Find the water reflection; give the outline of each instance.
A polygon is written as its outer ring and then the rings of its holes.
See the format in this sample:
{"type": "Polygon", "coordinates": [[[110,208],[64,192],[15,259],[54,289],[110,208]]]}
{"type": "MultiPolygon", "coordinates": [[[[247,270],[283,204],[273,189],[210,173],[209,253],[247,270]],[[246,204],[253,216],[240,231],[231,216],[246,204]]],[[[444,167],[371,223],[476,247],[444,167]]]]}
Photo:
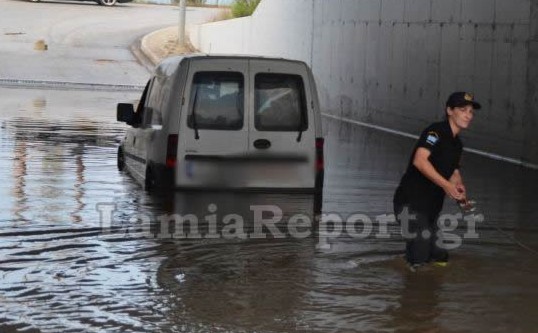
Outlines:
{"type": "Polygon", "coordinates": [[[101,133],[103,125],[98,122],[56,122],[23,118],[15,118],[4,122],[4,126],[13,138],[10,143],[13,147],[13,156],[3,162],[11,160],[13,164],[8,168],[12,170],[9,178],[13,181],[12,191],[14,201],[11,210],[16,220],[29,222],[40,219],[53,223],[65,223],[68,215],[73,222],[81,222],[82,218],[80,214],[85,207],[85,177],[86,171],[85,160],[89,159],[94,163],[96,159],[90,155],[103,146],[98,140],[105,141],[110,148],[117,140],[117,134],[113,132],[108,134],[108,138],[101,133]]]}
{"type": "Polygon", "coordinates": [[[403,282],[400,295],[397,306],[392,312],[393,319],[388,326],[398,332],[441,332],[441,326],[437,321],[442,314],[441,299],[441,292],[444,282],[444,272],[439,270],[429,269],[417,274],[407,272],[403,274],[403,282]]]}
{"type": "Polygon", "coordinates": [[[85,205],[83,199],[85,193],[83,186],[85,182],[84,173],[85,175],[85,167],[83,157],[83,146],[79,146],[80,149],[78,150],[75,158],[76,170],[76,182],[74,186],[75,190],[75,193],[74,197],[77,204],[75,209],[71,215],[73,222],[81,222],[82,220],[80,213],[83,209],[85,205]]]}
{"type": "Polygon", "coordinates": [[[34,108],[34,109],[38,115],[42,114],[41,112],[46,110],[47,102],[46,98],[42,96],[40,96],[33,99],[32,104],[34,108]]]}
{"type": "MultiPolygon", "coordinates": [[[[116,232],[133,236],[144,231],[144,239],[157,243],[154,256],[162,259],[156,272],[155,283],[165,293],[169,308],[168,325],[179,327],[186,323],[197,324],[201,331],[228,330],[238,331],[267,330],[290,331],[297,327],[296,311],[301,308],[312,278],[310,265],[315,255],[315,237],[295,239],[289,235],[288,222],[292,216],[300,214],[306,218],[313,219],[314,195],[265,194],[226,192],[187,192],[183,193],[166,193],[136,199],[144,212],[138,211],[137,221],[152,221],[151,234],[139,224],[123,225],[116,232]],[[272,233],[270,228],[264,228],[263,233],[253,237],[256,227],[256,211],[264,210],[263,219],[270,220],[276,215],[278,221],[274,225],[278,233],[272,233]],[[182,233],[178,231],[178,218],[191,216],[184,226],[182,233]],[[235,224],[234,232],[225,232],[231,224],[235,224]],[[226,216],[233,216],[234,220],[227,220],[226,216]],[[195,220],[196,232],[192,229],[195,220]],[[201,238],[192,238],[194,233],[201,238]]],[[[127,218],[123,215],[122,222],[127,218]]]]}
{"type": "Polygon", "coordinates": [[[14,154],[12,176],[13,176],[14,184],[12,191],[14,199],[14,205],[12,211],[15,216],[16,220],[23,220],[23,216],[22,213],[28,208],[26,205],[27,199],[25,191],[25,178],[27,175],[27,142],[15,142],[14,154]]]}

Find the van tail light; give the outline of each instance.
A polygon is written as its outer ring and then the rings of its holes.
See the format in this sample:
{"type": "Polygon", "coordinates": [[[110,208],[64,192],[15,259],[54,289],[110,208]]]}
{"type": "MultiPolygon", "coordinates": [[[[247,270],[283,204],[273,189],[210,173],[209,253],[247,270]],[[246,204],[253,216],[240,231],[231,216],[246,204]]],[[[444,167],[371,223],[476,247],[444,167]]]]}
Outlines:
{"type": "Polygon", "coordinates": [[[316,138],[315,144],[316,148],[316,172],[318,173],[324,171],[324,138],[316,138]]]}
{"type": "Polygon", "coordinates": [[[178,138],[178,134],[168,135],[167,147],[166,160],[166,167],[169,168],[175,168],[177,164],[177,160],[178,138]]]}

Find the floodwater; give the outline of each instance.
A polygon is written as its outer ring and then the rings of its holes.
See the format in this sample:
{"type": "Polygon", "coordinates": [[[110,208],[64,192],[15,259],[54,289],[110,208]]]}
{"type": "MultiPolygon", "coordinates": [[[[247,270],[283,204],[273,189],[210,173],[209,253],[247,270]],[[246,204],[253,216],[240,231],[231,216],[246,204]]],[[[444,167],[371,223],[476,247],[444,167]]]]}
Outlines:
{"type": "MultiPolygon", "coordinates": [[[[402,259],[403,244],[394,223],[387,224],[385,232],[378,217],[391,213],[392,193],[406,165],[414,141],[373,130],[325,119],[326,178],[322,213],[339,215],[344,219],[356,213],[371,220],[372,231],[368,237],[353,237],[352,232],[317,233],[313,216],[314,198],[308,195],[199,192],[148,195],[128,176],[116,170],[116,149],[126,127],[115,122],[115,102],[136,100],[139,92],[74,91],[0,88],[0,224],[0,332],[405,332],[532,332],[537,328],[538,291],[535,278],[538,273],[537,172],[466,153],[463,172],[471,195],[484,219],[477,223],[476,238],[463,238],[473,234],[465,222],[450,234],[464,242],[452,251],[449,267],[431,267],[413,274],[406,269],[402,259]],[[178,230],[178,224],[160,223],[173,215],[198,219],[197,229],[178,230]],[[275,226],[257,230],[256,220],[282,217],[275,226]],[[289,226],[300,224],[301,237],[289,226]]],[[[446,213],[458,213],[455,203],[445,203],[446,213]]],[[[364,231],[365,222],[353,231],[364,231]]]]}

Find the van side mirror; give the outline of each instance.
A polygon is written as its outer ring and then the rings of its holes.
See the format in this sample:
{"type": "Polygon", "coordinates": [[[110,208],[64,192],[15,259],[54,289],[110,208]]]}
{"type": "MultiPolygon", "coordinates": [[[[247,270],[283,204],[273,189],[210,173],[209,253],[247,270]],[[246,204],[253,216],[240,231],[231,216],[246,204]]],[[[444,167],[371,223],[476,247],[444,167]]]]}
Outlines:
{"type": "Polygon", "coordinates": [[[128,124],[129,125],[133,125],[135,119],[134,108],[133,104],[125,103],[118,103],[117,106],[117,121],[124,122],[128,124]]]}

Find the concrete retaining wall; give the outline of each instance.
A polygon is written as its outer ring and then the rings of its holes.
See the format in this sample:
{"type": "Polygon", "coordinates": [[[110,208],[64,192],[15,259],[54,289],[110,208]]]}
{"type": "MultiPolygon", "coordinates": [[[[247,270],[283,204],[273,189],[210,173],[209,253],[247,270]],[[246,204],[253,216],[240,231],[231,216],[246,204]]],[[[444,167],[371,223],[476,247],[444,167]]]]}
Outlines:
{"type": "Polygon", "coordinates": [[[465,135],[466,146],[538,164],[538,136],[531,131],[537,124],[538,80],[538,0],[263,0],[252,17],[206,24],[198,27],[191,36],[194,45],[206,53],[234,53],[277,56],[303,60],[311,66],[315,74],[324,111],[331,114],[416,134],[429,122],[443,117],[443,105],[449,93],[456,90],[471,90],[482,103],[484,110],[477,113],[472,129],[465,135]]]}

